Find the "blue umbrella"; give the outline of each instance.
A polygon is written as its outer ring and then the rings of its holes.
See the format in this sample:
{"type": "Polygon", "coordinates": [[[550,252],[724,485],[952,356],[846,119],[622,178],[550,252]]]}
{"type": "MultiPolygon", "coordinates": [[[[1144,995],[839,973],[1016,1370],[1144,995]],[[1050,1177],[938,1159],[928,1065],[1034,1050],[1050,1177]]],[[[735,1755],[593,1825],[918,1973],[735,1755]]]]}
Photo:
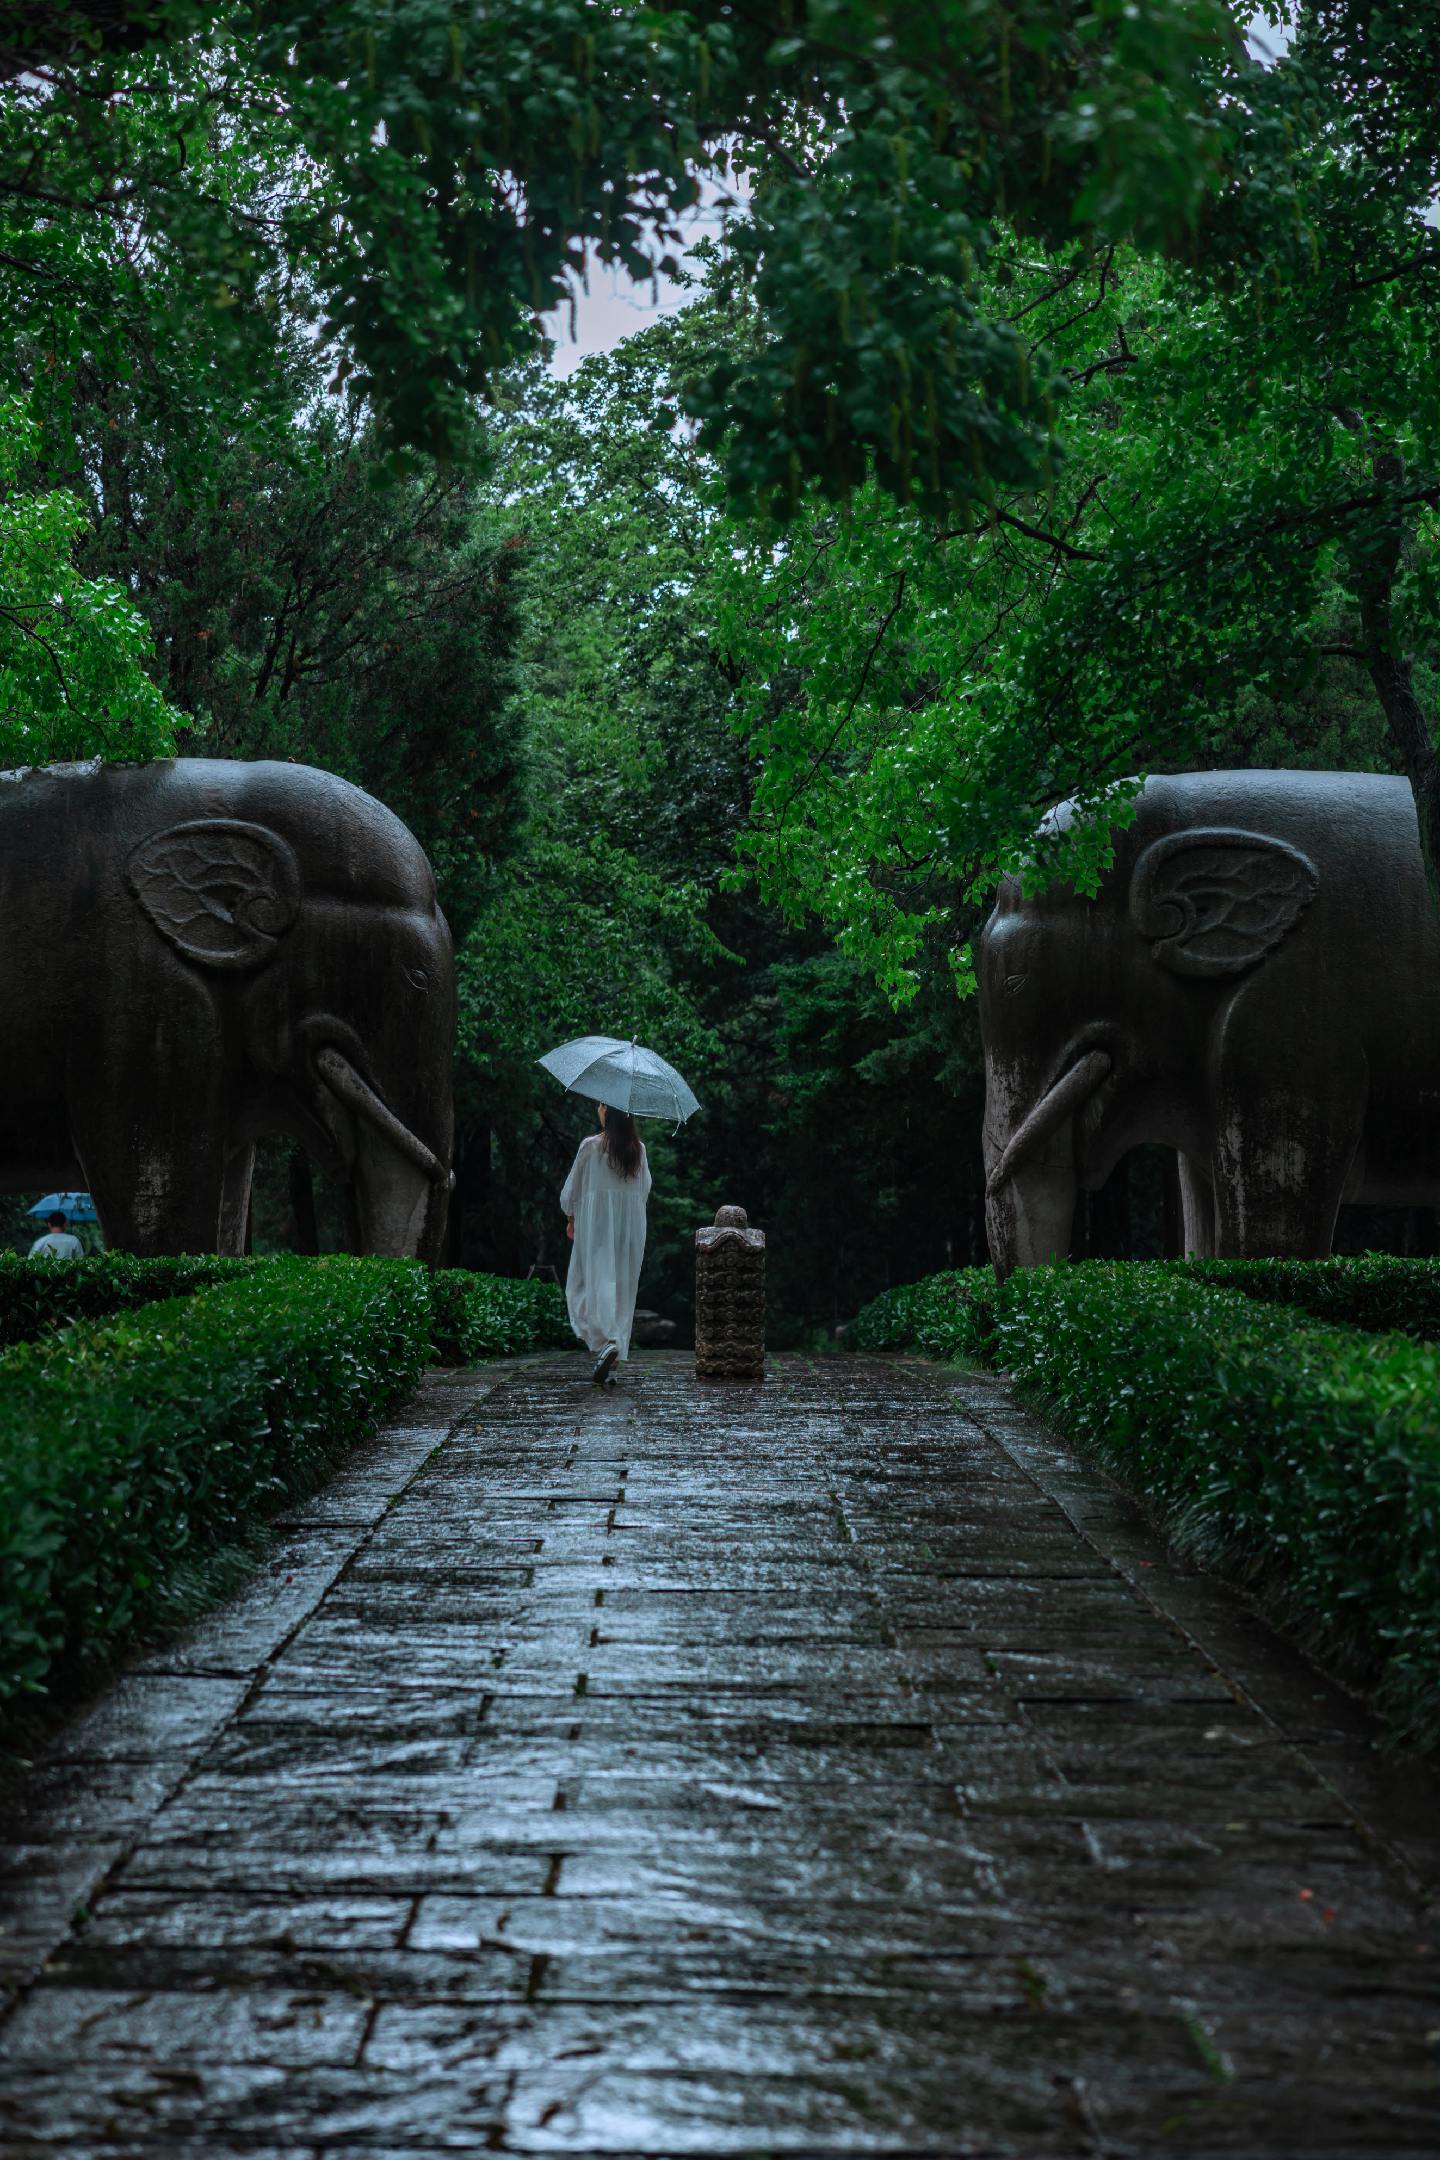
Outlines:
{"type": "Polygon", "coordinates": [[[64,1212],[71,1222],[94,1223],[99,1220],[89,1192],[58,1192],[47,1195],[27,1211],[30,1216],[47,1216],[54,1212],[64,1212]]]}

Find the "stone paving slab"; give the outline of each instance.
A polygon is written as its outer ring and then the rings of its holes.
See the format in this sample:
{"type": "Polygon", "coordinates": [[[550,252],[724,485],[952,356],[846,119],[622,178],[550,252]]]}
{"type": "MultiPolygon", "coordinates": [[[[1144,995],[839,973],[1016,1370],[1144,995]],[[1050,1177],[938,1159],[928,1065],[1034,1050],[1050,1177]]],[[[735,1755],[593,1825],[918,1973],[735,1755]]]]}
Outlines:
{"type": "Polygon", "coordinates": [[[1437,1781],[1380,1753],[1369,1721],[1215,1583],[1174,1566],[1131,1506],[988,1379],[903,1360],[774,1360],[765,1388],[699,1386],[681,1355],[652,1354],[602,1393],[564,1356],[433,1376],[412,1408],[288,1520],[255,1583],[183,1641],[146,1660],[56,1738],[0,1857],[0,2155],[5,2160],[254,2160],[562,2153],[574,2160],[772,2154],[1144,2160],[1163,2152],[1254,2160],[1433,2155],[1440,2147],[1437,1781]]]}

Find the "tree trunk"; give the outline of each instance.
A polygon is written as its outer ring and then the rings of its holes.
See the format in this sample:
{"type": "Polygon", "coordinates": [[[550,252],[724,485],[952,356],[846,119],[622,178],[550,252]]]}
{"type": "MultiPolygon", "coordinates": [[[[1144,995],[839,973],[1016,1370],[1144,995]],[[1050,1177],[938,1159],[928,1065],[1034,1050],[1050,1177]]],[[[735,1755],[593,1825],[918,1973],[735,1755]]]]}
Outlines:
{"type": "Polygon", "coordinates": [[[446,1266],[494,1265],[488,1246],[492,1129],[483,1118],[458,1129],[454,1157],[455,1185],[451,1193],[447,1232],[446,1266]]]}
{"type": "Polygon", "coordinates": [[[303,1255],[315,1256],[320,1252],[311,1163],[303,1149],[296,1147],[291,1152],[288,1163],[288,1194],[297,1252],[303,1255]]]}
{"type": "MultiPolygon", "coordinates": [[[[1388,733],[1414,794],[1423,860],[1432,900],[1440,906],[1440,761],[1432,723],[1414,688],[1414,660],[1398,649],[1393,616],[1393,589],[1405,535],[1402,515],[1397,514],[1392,525],[1357,563],[1354,586],[1359,608],[1365,663],[1386,719],[1388,733]]],[[[1375,451],[1372,467],[1376,480],[1397,489],[1404,477],[1403,461],[1396,451],[1382,448],[1375,451]]]]}
{"type": "Polygon", "coordinates": [[[1126,1155],[1117,1164],[1102,1188],[1094,1192],[1082,1193],[1076,1211],[1071,1258],[1113,1260],[1130,1258],[1130,1158],[1126,1155]]]}
{"type": "Polygon", "coordinates": [[[1183,1257],[1185,1250],[1183,1211],[1179,1175],[1179,1156],[1174,1150],[1167,1150],[1165,1154],[1163,1177],[1162,1220],[1162,1256],[1167,1259],[1183,1257]]]}
{"type": "Polygon", "coordinates": [[[1389,735],[1414,793],[1423,859],[1432,899],[1440,905],[1440,760],[1429,718],[1415,690],[1413,660],[1394,649],[1390,579],[1381,590],[1373,586],[1361,593],[1360,610],[1368,671],[1386,719],[1389,735]]]}

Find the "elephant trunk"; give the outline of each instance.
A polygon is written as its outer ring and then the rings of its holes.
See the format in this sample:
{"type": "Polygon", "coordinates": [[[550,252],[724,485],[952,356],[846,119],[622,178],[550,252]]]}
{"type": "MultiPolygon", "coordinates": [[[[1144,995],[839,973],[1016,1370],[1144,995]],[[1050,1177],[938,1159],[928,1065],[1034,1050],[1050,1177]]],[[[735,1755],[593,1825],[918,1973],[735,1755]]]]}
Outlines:
{"type": "Polygon", "coordinates": [[[363,1129],[380,1133],[395,1153],[407,1160],[430,1182],[441,1182],[446,1175],[431,1149],[398,1119],[340,1050],[328,1046],[317,1053],[315,1064],[326,1084],[358,1117],[363,1129]]]}
{"type": "MultiPolygon", "coordinates": [[[[990,1255],[998,1279],[1003,1282],[1017,1268],[1033,1267],[1069,1254],[1078,1188],[1072,1149],[1070,1161],[1037,1163],[1011,1177],[995,1191],[986,1195],[986,1225],[990,1255]]],[[[1068,1126],[1064,1138],[1072,1139],[1068,1126]]]]}
{"type": "Polygon", "coordinates": [[[441,1259],[452,1176],[433,1150],[396,1115],[340,1050],[330,1045],[317,1052],[315,1063],[324,1084],[349,1113],[353,1144],[348,1155],[362,1252],[387,1257],[417,1257],[432,1267],[441,1259]]]}
{"type": "Polygon", "coordinates": [[[1078,1191],[1075,1120],[1079,1111],[1094,1095],[1112,1069],[1108,1054],[1094,1049],[1081,1056],[1003,1138],[993,1138],[988,1122],[984,1141],[987,1172],[986,1215],[990,1256],[1001,1281],[1016,1268],[1034,1266],[1068,1254],[1078,1191]]]}
{"type": "Polygon", "coordinates": [[[416,1257],[433,1266],[440,1256],[449,1186],[428,1176],[378,1128],[362,1122],[358,1132],[352,1173],[361,1247],[365,1253],[385,1257],[416,1257]]]}

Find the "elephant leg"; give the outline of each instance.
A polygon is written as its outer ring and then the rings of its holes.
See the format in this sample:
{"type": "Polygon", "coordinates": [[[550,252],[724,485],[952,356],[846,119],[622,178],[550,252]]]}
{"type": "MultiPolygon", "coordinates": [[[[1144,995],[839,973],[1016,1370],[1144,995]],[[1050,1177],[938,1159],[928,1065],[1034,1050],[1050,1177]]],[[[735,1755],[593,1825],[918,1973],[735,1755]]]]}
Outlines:
{"type": "Polygon", "coordinates": [[[218,1252],[228,1256],[243,1256],[248,1250],[250,1201],[256,1151],[253,1143],[236,1149],[229,1154],[225,1163],[222,1190],[218,1252]]]}
{"type": "Polygon", "coordinates": [[[1301,1043],[1288,1061],[1300,1082],[1240,1086],[1233,1074],[1221,1098],[1213,1162],[1217,1257],[1323,1258],[1331,1252],[1336,1219],[1363,1127],[1366,1089],[1363,1059],[1343,1060],[1330,1049],[1310,1051],[1301,1043]]]}
{"type": "Polygon", "coordinates": [[[226,1157],[218,1108],[202,1089],[178,1112],[166,1101],[97,1088],[95,1093],[71,1106],[73,1140],[107,1245],[145,1257],[182,1253],[213,1253],[220,1249],[221,1214],[226,1180],[226,1157]]]}
{"type": "Polygon", "coordinates": [[[1208,1170],[1201,1162],[1181,1152],[1177,1158],[1183,1230],[1183,1246],[1186,1257],[1212,1257],[1216,1250],[1215,1194],[1208,1170]]]}

